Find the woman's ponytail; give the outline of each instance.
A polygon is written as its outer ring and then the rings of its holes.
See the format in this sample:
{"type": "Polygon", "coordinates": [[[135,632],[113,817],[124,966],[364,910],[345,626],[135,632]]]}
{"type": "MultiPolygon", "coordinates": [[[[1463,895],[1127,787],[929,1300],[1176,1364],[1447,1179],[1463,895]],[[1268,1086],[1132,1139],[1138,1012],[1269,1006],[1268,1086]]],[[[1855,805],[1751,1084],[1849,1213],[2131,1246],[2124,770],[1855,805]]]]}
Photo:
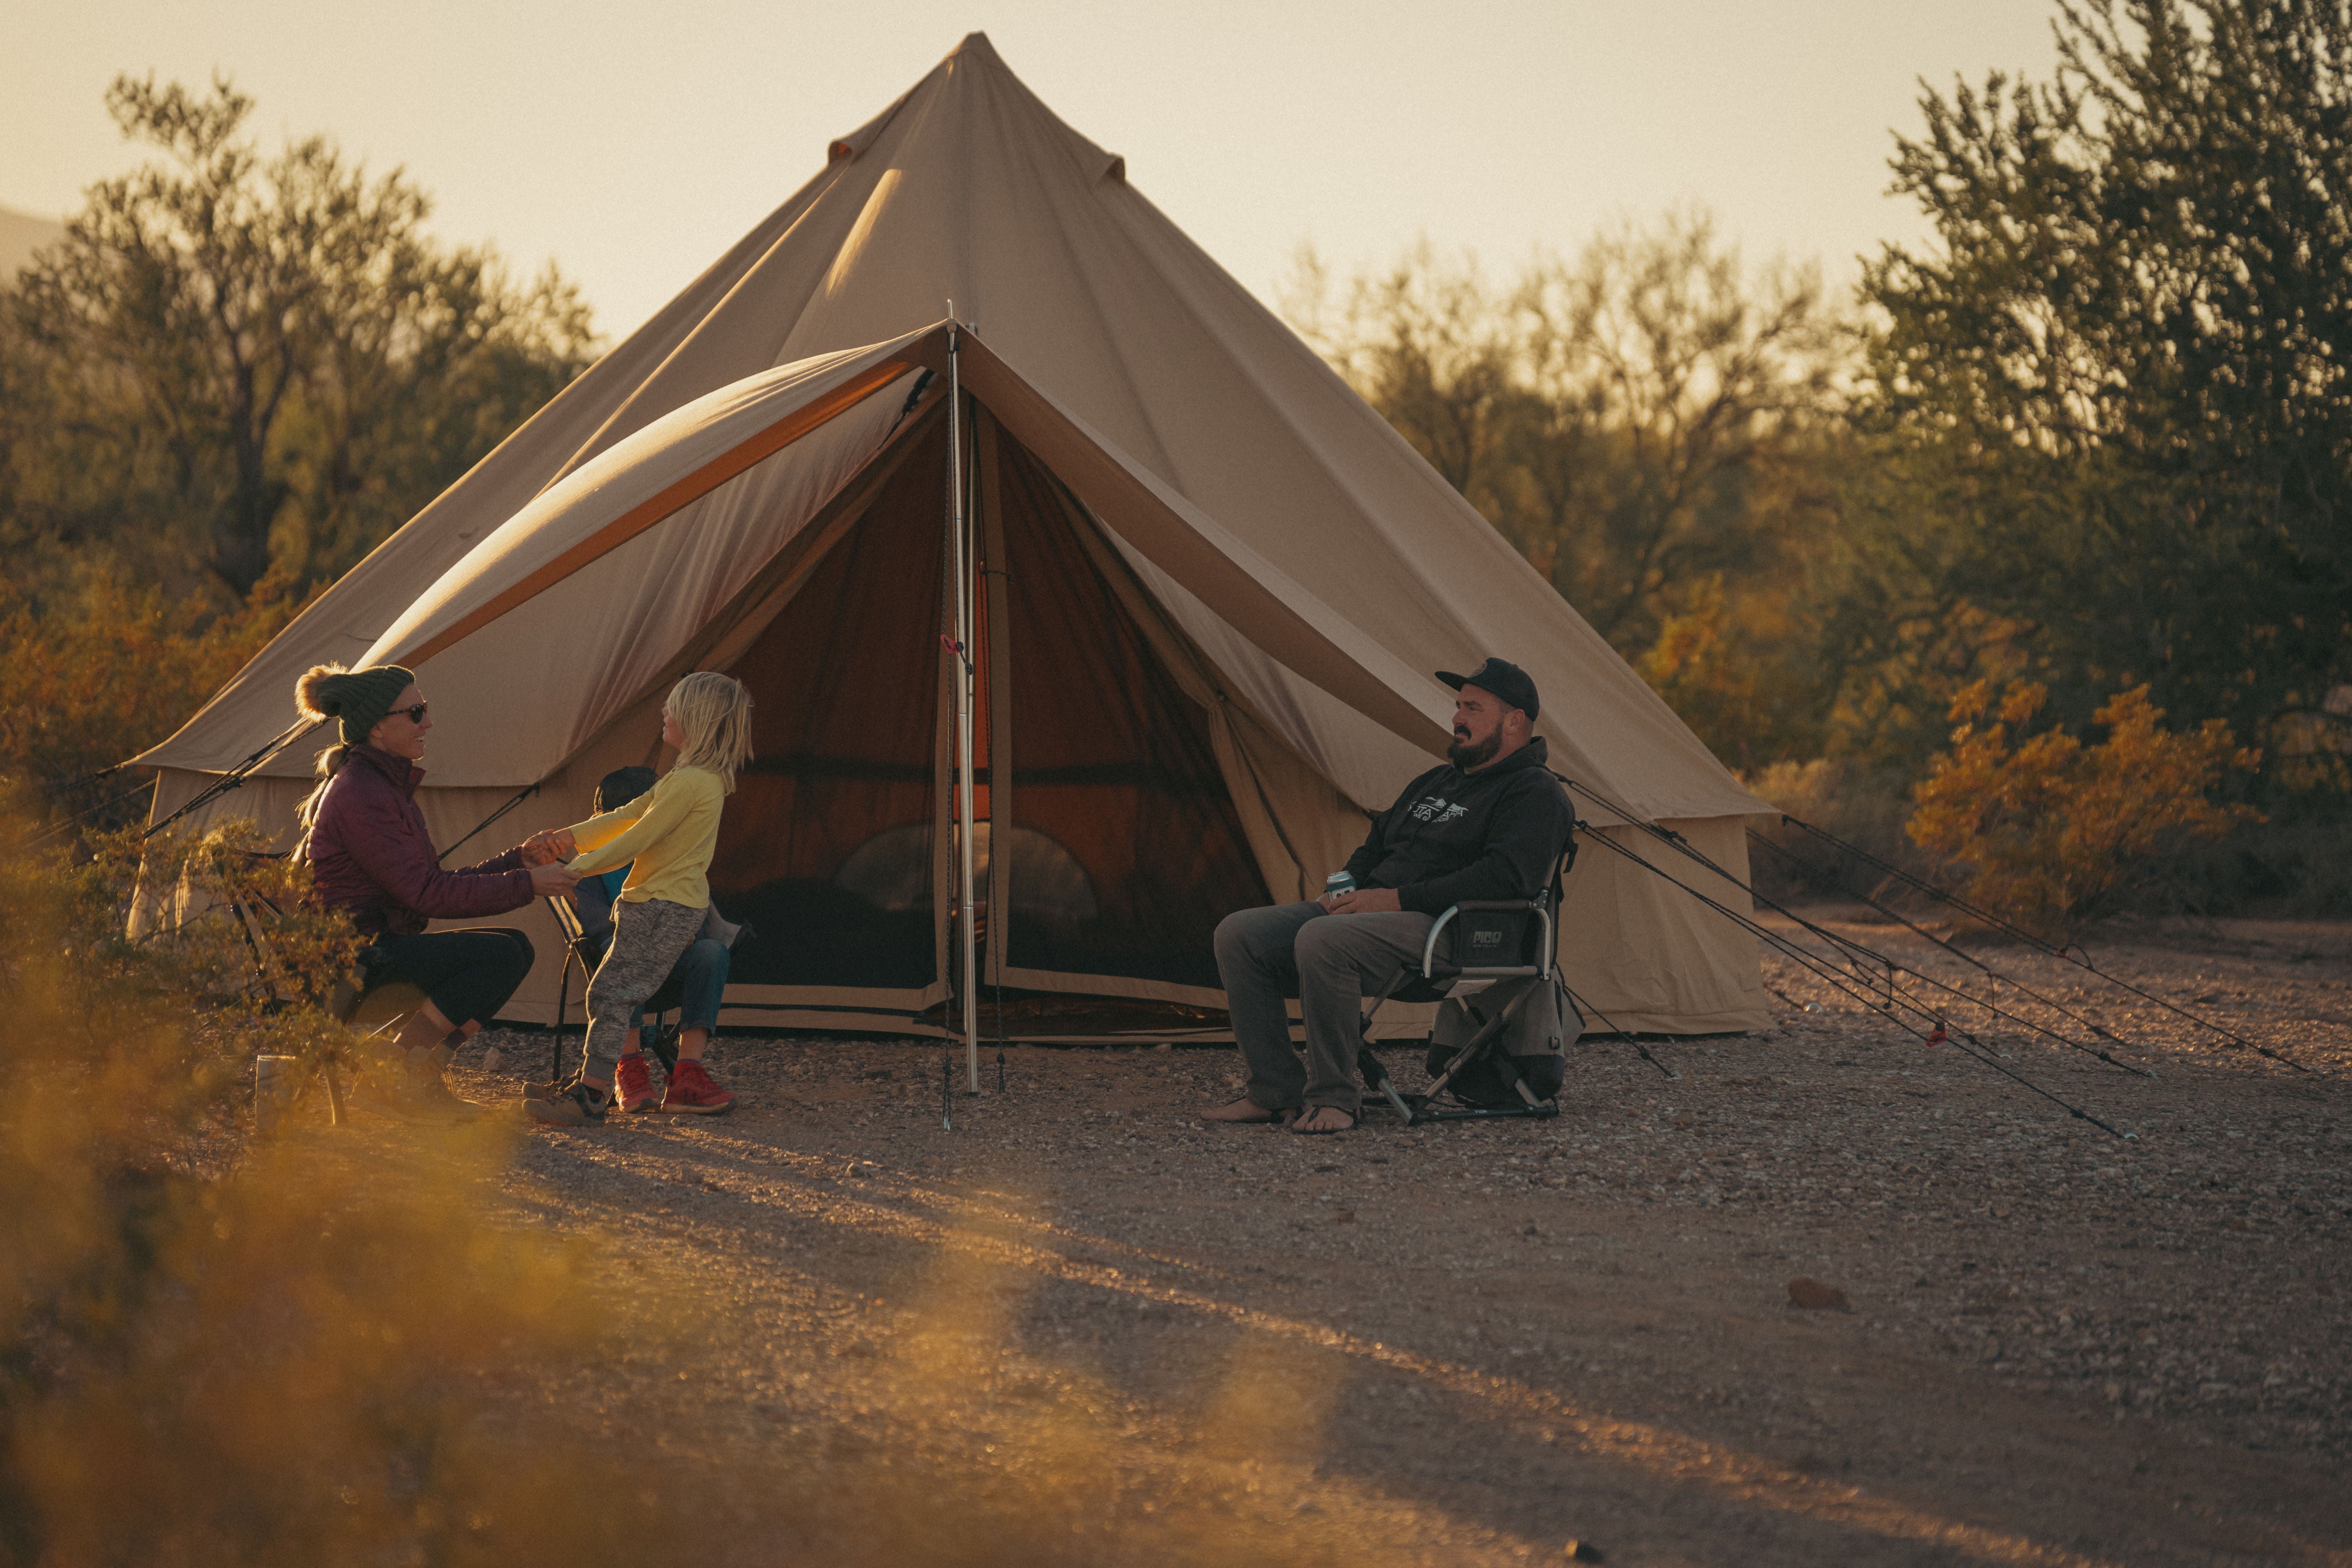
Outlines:
{"type": "Polygon", "coordinates": [[[307,858],[307,848],[324,795],[348,757],[351,748],[348,744],[339,743],[320,752],[314,765],[314,774],[319,782],[298,807],[298,820],[302,830],[293,852],[293,858],[298,860],[307,858]]]}

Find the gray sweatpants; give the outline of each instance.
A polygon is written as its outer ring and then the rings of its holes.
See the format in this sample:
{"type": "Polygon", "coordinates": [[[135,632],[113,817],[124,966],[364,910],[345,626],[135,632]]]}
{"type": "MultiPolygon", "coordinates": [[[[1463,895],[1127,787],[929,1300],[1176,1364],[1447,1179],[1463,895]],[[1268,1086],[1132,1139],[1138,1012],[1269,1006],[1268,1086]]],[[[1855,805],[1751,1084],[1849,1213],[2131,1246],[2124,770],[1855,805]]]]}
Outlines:
{"type": "Polygon", "coordinates": [[[1239,910],[1222,921],[1215,934],[1215,952],[1237,1043],[1250,1070],[1245,1097],[1268,1110],[1325,1105],[1356,1114],[1362,1087],[1357,1067],[1362,998],[1367,986],[1376,994],[1405,963],[1417,966],[1434,918],[1409,911],[1332,915],[1312,902],[1239,910]],[[1299,998],[1306,1037],[1305,1063],[1290,1044],[1286,998],[1299,998]]]}
{"type": "Polygon", "coordinates": [[[701,931],[707,912],[657,899],[614,905],[614,935],[589,985],[586,1000],[590,1024],[583,1048],[583,1073],[603,1081],[612,1080],[636,1008],[653,995],[701,931]]]}

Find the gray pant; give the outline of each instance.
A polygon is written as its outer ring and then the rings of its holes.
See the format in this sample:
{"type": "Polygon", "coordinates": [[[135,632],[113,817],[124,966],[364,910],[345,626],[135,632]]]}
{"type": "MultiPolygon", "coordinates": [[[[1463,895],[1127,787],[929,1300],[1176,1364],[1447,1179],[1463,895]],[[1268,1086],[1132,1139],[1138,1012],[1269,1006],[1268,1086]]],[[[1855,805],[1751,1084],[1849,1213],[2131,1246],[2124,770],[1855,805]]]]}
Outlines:
{"type": "Polygon", "coordinates": [[[1223,919],[1215,934],[1215,952],[1237,1043],[1250,1071],[1246,1098],[1269,1110],[1323,1105],[1356,1114],[1362,1087],[1356,1067],[1363,992],[1379,992],[1404,963],[1417,966],[1434,918],[1409,911],[1332,915],[1312,902],[1240,910],[1223,919]],[[1307,1040],[1304,1064],[1290,1044],[1286,998],[1299,998],[1307,1040]]]}
{"type": "Polygon", "coordinates": [[[616,903],[614,910],[614,935],[589,985],[585,1001],[591,1020],[583,1048],[583,1072],[608,1082],[614,1075],[637,1007],[654,994],[702,930],[706,910],[650,898],[642,901],[616,903]]]}

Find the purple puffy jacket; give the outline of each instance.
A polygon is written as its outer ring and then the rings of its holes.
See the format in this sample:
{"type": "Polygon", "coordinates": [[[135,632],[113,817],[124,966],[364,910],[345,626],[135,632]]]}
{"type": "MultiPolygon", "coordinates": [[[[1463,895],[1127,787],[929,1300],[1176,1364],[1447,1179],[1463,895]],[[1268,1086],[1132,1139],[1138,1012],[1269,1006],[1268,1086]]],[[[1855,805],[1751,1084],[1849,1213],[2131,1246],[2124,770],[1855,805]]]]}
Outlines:
{"type": "Polygon", "coordinates": [[[480,918],[522,908],[533,900],[530,874],[516,849],[460,870],[441,869],[414,793],[425,773],[404,758],[365,744],[352,747],[321,798],[305,853],[313,871],[316,897],[326,908],[348,910],[359,932],[366,936],[420,932],[429,919],[456,920],[480,918]]]}

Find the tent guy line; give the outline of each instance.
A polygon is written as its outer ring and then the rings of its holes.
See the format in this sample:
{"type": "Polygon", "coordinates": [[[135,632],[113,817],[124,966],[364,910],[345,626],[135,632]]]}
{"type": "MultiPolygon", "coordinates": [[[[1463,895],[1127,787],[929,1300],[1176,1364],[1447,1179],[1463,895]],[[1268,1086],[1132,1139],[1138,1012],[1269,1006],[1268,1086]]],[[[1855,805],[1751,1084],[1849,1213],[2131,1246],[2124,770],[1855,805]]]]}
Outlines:
{"type": "MultiPolygon", "coordinates": [[[[1933,933],[1878,899],[1856,889],[1777,842],[1750,829],[1749,840],[1774,852],[1797,868],[1813,886],[1854,899],[1896,922],[1940,950],[1980,971],[1991,982],[2006,984],[2093,1035],[2125,1047],[2133,1044],[2057,1001],[1994,969],[1975,955],[1933,933]]],[[[2021,1016],[2013,1020],[2118,1067],[2153,1079],[2154,1070],[2118,1062],[2105,1049],[2076,1042],[2021,1016]]],[[[2000,1016],[2012,1016],[1996,1006],[1963,990],[1957,994],[2000,1016]]]]}
{"type": "Polygon", "coordinates": [[[1836,972],[1831,964],[1712,897],[1683,884],[1658,867],[1580,820],[1578,829],[1620,856],[1687,891],[1690,895],[1799,963],[1817,976],[1930,1047],[1949,1030],[1946,1042],[1957,1045],[1966,1054],[2082,1121],[2122,1140],[2137,1141],[2138,1134],[2124,1132],[2001,1064],[1996,1054],[1966,1031],[1948,1026],[1940,1016],[1904,998],[1896,1005],[1882,1004],[1836,972]],[[1916,1028],[1897,1012],[1898,1005],[1932,1022],[1934,1033],[1916,1028]]]}
{"type": "Polygon", "coordinates": [[[2073,942],[2054,946],[2043,939],[1844,840],[1786,814],[1780,814],[1780,821],[1881,869],[1920,892],[2053,957],[2072,963],[2105,981],[2219,1036],[2236,1047],[2251,1050],[2299,1072],[2315,1073],[2312,1068],[2095,966],[2085,949],[2073,942]]]}
{"type": "MultiPolygon", "coordinates": [[[[2151,1069],[2118,1060],[2105,1050],[2076,1041],[1880,952],[1864,944],[1822,927],[1788,908],[1756,892],[1753,887],[1697,850],[1670,830],[1628,817],[1634,826],[1673,847],[1748,894],[1752,900],[1779,913],[1836,948],[1845,948],[1883,966],[1888,973],[1891,997],[1896,973],[1906,974],[2032,1032],[2042,1034],[2059,1044],[2091,1056],[2122,1071],[2154,1079],[2158,1075],[2151,1069]]],[[[1796,861],[1808,874],[1837,890],[1846,892],[1906,927],[1940,948],[1967,962],[1995,981],[2004,983],[2074,1021],[2101,1037],[2126,1047],[2133,1044],[2090,1020],[2085,1019],[1931,933],[1869,895],[1855,892],[1842,882],[1827,879],[1788,849],[1750,831],[1748,837],[1796,861]]],[[[1622,811],[1585,785],[1556,773],[1564,783],[1616,811],[1622,811]]],[[[2283,1064],[2306,1072],[2311,1070],[2257,1046],[2252,1047],[2283,1064]]],[[[2033,944],[2050,955],[2063,957],[2064,952],[2038,941],[2033,944]]],[[[2200,1024],[2204,1021],[2174,1006],[2170,1010],[2200,1024]]],[[[1932,885],[1912,878],[1922,889],[1932,889],[1932,885]]],[[[2087,960],[2069,960],[2089,969],[2087,960]]],[[[2226,1034],[2230,1033],[2208,1023],[2204,1026],[2226,1034]]],[[[2103,978],[2112,978],[2093,968],[2103,978]]]]}

